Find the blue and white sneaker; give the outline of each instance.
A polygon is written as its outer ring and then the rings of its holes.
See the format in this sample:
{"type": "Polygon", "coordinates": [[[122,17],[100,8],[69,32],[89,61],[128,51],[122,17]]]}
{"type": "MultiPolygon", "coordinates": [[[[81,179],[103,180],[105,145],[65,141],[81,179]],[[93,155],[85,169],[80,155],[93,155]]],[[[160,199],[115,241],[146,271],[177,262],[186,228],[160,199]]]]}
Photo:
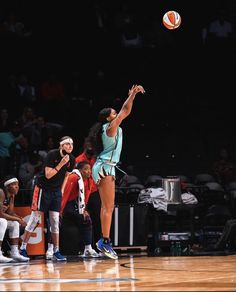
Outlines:
{"type": "Polygon", "coordinates": [[[67,259],[65,256],[61,255],[62,254],[58,251],[54,253],[53,254],[53,259],[57,260],[58,261],[66,261],[67,259]]]}
{"type": "Polygon", "coordinates": [[[27,253],[26,249],[19,249],[19,254],[24,257],[29,259],[29,257],[27,253]]]}
{"type": "Polygon", "coordinates": [[[113,250],[111,243],[112,242],[106,243],[108,244],[104,243],[104,239],[102,237],[96,244],[97,247],[100,252],[101,252],[108,257],[112,259],[117,259],[118,257],[117,253],[113,250]]]}

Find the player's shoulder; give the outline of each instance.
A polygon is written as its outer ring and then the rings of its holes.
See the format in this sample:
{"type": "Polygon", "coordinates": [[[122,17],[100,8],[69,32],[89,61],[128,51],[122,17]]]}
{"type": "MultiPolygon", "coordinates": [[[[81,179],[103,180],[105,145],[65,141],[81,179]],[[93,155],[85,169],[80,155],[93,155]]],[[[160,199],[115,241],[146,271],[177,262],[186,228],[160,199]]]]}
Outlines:
{"type": "Polygon", "coordinates": [[[47,155],[51,156],[52,155],[56,155],[60,153],[60,150],[58,149],[52,149],[48,151],[47,155]]]}

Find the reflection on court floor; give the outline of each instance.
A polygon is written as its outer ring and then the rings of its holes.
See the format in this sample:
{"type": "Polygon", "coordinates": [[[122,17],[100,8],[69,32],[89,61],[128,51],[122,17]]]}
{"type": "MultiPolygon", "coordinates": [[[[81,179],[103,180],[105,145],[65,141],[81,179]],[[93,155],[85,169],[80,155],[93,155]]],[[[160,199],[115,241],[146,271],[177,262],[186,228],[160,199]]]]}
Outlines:
{"type": "Polygon", "coordinates": [[[236,277],[235,273],[236,257],[232,255],[226,256],[190,256],[186,257],[182,256],[178,257],[152,257],[144,255],[126,255],[120,257],[116,260],[112,260],[107,258],[91,259],[82,259],[78,257],[69,257],[67,262],[59,262],[47,261],[43,259],[32,260],[28,263],[0,264],[0,290],[17,291],[62,291],[66,290],[75,291],[144,291],[206,291],[204,290],[236,291],[236,277]]]}

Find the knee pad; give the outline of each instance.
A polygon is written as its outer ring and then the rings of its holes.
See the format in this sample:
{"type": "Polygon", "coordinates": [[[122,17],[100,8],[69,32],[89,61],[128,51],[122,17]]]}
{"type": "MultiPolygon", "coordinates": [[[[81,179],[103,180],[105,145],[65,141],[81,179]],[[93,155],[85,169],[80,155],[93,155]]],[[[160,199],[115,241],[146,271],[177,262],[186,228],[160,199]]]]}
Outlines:
{"type": "Polygon", "coordinates": [[[51,230],[52,233],[59,233],[59,212],[53,211],[49,211],[49,218],[51,230]]]}
{"type": "Polygon", "coordinates": [[[7,227],[7,220],[4,218],[0,218],[0,241],[3,241],[4,237],[7,227]]]}
{"type": "Polygon", "coordinates": [[[19,238],[20,228],[20,224],[16,221],[8,221],[8,225],[7,229],[9,229],[9,237],[10,239],[19,238]]]}
{"type": "Polygon", "coordinates": [[[32,211],[28,222],[26,227],[25,228],[26,231],[33,232],[37,225],[39,224],[41,216],[39,211],[32,211]]]}

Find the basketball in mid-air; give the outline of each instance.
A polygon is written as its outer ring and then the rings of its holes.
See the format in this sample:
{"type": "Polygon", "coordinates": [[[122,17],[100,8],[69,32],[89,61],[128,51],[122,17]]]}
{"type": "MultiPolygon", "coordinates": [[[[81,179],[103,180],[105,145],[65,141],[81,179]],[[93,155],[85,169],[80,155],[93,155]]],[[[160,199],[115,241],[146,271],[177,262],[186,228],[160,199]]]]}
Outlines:
{"type": "Polygon", "coordinates": [[[179,13],[175,11],[171,10],[173,11],[169,11],[164,14],[163,19],[163,23],[166,28],[171,30],[175,29],[179,27],[181,23],[181,18],[179,13]]]}

